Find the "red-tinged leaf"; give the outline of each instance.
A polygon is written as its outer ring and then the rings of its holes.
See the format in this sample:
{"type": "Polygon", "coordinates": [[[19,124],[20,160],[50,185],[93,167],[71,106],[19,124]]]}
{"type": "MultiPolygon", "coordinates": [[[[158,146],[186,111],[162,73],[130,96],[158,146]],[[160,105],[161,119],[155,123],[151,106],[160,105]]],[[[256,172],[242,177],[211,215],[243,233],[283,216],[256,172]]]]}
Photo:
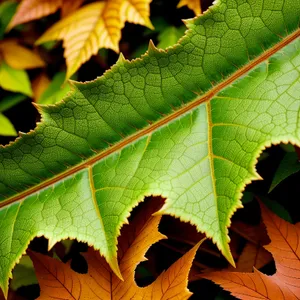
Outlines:
{"type": "Polygon", "coordinates": [[[229,269],[233,271],[246,272],[252,272],[254,266],[257,270],[261,268],[272,261],[272,257],[271,253],[266,250],[261,246],[260,245],[256,245],[250,242],[248,242],[243,249],[243,250],[238,259],[236,265],[236,270],[234,267],[230,266],[229,265],[229,269]]]}
{"type": "Polygon", "coordinates": [[[286,299],[299,299],[300,291],[300,227],[299,223],[295,225],[291,224],[280,218],[269,210],[261,203],[262,218],[267,229],[268,234],[272,242],[264,248],[271,252],[274,258],[276,267],[276,272],[273,276],[268,276],[255,269],[253,273],[244,273],[223,271],[204,274],[202,277],[213,281],[232,293],[233,295],[242,299],[269,299],[273,300],[286,299]]]}
{"type": "Polygon", "coordinates": [[[51,14],[58,10],[62,3],[62,0],[23,0],[18,7],[17,11],[13,18],[8,26],[8,30],[20,24],[46,16],[51,14]]]}
{"type": "Polygon", "coordinates": [[[215,272],[206,274],[202,277],[213,281],[221,286],[225,289],[231,292],[231,294],[240,299],[247,300],[260,299],[283,300],[294,300],[298,299],[286,286],[281,284],[278,279],[265,275],[254,268],[254,273],[225,272],[215,272]]]}
{"type": "Polygon", "coordinates": [[[187,299],[191,296],[191,292],[187,289],[188,275],[195,255],[200,243],[196,245],[180,259],[158,277],[154,283],[144,288],[137,287],[134,276],[135,270],[138,263],[145,260],[145,254],[152,244],[164,238],[162,234],[158,232],[158,225],[162,216],[151,216],[161,205],[161,201],[152,201],[147,203],[140,212],[133,219],[129,226],[124,226],[119,241],[119,247],[118,256],[120,264],[120,268],[124,281],[120,280],[111,270],[104,258],[100,256],[99,252],[95,251],[91,248],[84,255],[88,263],[88,274],[79,274],[74,271],[66,264],[47,256],[36,253],[30,252],[41,288],[41,295],[39,299],[55,299],[58,297],[65,299],[100,299],[105,300],[112,299],[116,300],[120,299],[187,299]]]}
{"type": "Polygon", "coordinates": [[[277,272],[276,273],[276,277],[290,289],[299,299],[300,291],[300,223],[293,225],[280,218],[269,210],[262,204],[260,204],[262,212],[263,220],[266,226],[268,234],[271,240],[271,243],[264,247],[271,252],[275,260],[277,272]]]}

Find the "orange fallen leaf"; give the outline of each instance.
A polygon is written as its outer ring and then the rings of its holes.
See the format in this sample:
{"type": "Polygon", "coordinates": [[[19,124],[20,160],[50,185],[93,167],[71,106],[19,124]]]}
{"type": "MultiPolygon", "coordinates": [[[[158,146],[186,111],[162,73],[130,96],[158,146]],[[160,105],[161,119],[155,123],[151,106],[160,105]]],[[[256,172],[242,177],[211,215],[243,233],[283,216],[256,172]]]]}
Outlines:
{"type": "Polygon", "coordinates": [[[251,225],[244,222],[238,221],[234,221],[231,226],[230,229],[234,232],[238,234],[245,239],[250,242],[254,244],[266,245],[266,244],[270,243],[270,240],[268,236],[264,225],[263,224],[255,225],[251,225]]]}
{"type": "Polygon", "coordinates": [[[151,245],[160,240],[166,238],[158,230],[158,225],[162,216],[151,216],[156,210],[152,200],[143,209],[140,213],[135,216],[128,226],[124,226],[119,241],[118,257],[121,271],[124,281],[120,280],[111,270],[104,258],[100,256],[98,251],[94,251],[91,247],[84,255],[88,263],[88,274],[79,274],[72,270],[69,265],[47,256],[32,252],[29,253],[33,261],[41,290],[40,299],[57,299],[58,295],[62,299],[101,299],[105,300],[112,299],[116,300],[137,299],[188,299],[192,293],[187,289],[188,275],[193,260],[200,243],[196,245],[166,271],[161,274],[151,285],[143,288],[138,287],[134,280],[135,273],[135,269],[138,263],[146,259],[144,256],[151,245]]]}
{"type": "Polygon", "coordinates": [[[180,0],[180,2],[179,2],[177,7],[179,8],[183,6],[187,6],[192,10],[193,10],[196,15],[200,15],[202,12],[201,7],[200,0],[180,0]]]}
{"type": "Polygon", "coordinates": [[[271,253],[266,250],[261,246],[260,245],[256,245],[250,242],[248,242],[243,249],[243,250],[238,259],[236,264],[236,268],[229,266],[229,270],[241,272],[252,272],[254,266],[257,270],[261,268],[272,261],[272,257],[271,253]]]}
{"type": "Polygon", "coordinates": [[[150,13],[150,9],[149,5],[152,0],[106,0],[92,3],[84,6],[75,12],[55,24],[49,29],[37,40],[37,45],[52,40],[63,40],[63,45],[65,49],[64,55],[67,63],[67,79],[76,72],[78,68],[92,56],[96,54],[100,48],[109,48],[117,52],[119,51],[119,42],[121,38],[121,30],[124,26],[126,21],[142,25],[153,28],[149,18],[150,13]]]}
{"type": "Polygon", "coordinates": [[[28,69],[44,67],[46,63],[41,59],[39,55],[31,50],[18,44],[16,40],[8,40],[0,41],[0,52],[2,56],[4,61],[12,68],[21,70],[28,69]]]}
{"type": "Polygon", "coordinates": [[[269,210],[260,202],[263,222],[266,226],[268,234],[271,240],[270,244],[264,247],[273,255],[276,267],[276,272],[273,276],[268,276],[262,273],[255,268],[253,273],[244,273],[223,271],[204,274],[202,277],[213,281],[232,293],[235,296],[241,299],[269,299],[273,300],[288,299],[299,299],[300,291],[300,223],[293,225],[280,218],[269,210]]]}

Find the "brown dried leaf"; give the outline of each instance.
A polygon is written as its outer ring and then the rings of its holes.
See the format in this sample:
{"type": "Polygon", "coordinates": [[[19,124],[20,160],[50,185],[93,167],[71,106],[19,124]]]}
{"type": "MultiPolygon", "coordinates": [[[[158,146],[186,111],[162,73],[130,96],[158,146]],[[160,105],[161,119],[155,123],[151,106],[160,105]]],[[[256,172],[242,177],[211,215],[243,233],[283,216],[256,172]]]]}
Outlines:
{"type": "Polygon", "coordinates": [[[269,210],[260,202],[262,217],[267,229],[268,234],[272,242],[264,248],[271,252],[274,258],[277,271],[273,276],[268,276],[255,269],[253,273],[244,273],[223,271],[204,274],[202,277],[213,281],[232,293],[233,295],[242,299],[269,299],[273,300],[288,299],[299,299],[300,291],[300,224],[293,225],[280,218],[269,210]]]}
{"type": "Polygon", "coordinates": [[[61,262],[50,257],[36,253],[30,252],[41,288],[41,294],[40,299],[57,299],[58,296],[64,299],[101,299],[105,300],[112,299],[116,300],[137,299],[169,299],[173,298],[182,299],[187,299],[191,296],[191,292],[187,289],[188,275],[193,260],[200,243],[195,246],[180,259],[171,266],[168,270],[164,272],[150,285],[144,288],[138,287],[134,278],[135,269],[138,263],[145,260],[145,254],[152,244],[166,237],[158,232],[158,225],[162,216],[151,216],[157,210],[152,201],[143,208],[142,212],[137,214],[129,226],[125,226],[119,240],[119,247],[118,256],[120,264],[120,268],[124,281],[120,280],[111,270],[104,258],[100,256],[98,251],[95,251],[90,248],[84,255],[88,263],[88,274],[79,274],[70,269],[68,265],[61,262]]]}
{"type": "Polygon", "coordinates": [[[236,264],[236,268],[229,266],[229,270],[233,271],[244,272],[252,272],[253,268],[259,269],[269,263],[273,260],[271,253],[266,250],[261,246],[260,245],[256,245],[250,242],[248,242],[243,249],[242,253],[240,255],[236,264]]]}

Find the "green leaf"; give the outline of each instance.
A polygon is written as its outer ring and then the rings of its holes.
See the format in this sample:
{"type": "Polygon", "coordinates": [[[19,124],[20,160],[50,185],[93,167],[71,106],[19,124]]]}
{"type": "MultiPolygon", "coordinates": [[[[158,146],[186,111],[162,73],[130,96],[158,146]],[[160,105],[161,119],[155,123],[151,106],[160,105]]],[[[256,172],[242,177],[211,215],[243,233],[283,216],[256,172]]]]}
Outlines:
{"type": "Polygon", "coordinates": [[[62,101],[55,105],[38,107],[43,117],[35,130],[0,150],[0,285],[6,294],[11,270],[34,237],[43,235],[48,238],[50,248],[58,241],[68,238],[83,241],[99,249],[117,275],[121,276],[116,260],[117,240],[122,225],[126,223],[132,209],[147,195],[160,195],[167,200],[158,214],[172,215],[192,224],[213,240],[228,260],[234,264],[229,247],[228,227],[232,215],[241,205],[242,192],[247,184],[260,178],[255,169],[257,159],[264,148],[282,141],[300,145],[299,111],[300,65],[299,14],[300,2],[292,0],[256,0],[250,5],[241,1],[227,0],[218,2],[202,16],[187,22],[188,30],[180,43],[166,51],[156,49],[151,42],[147,54],[131,62],[125,60],[121,55],[116,65],[96,80],[86,83],[73,83],[73,91],[62,101]]]}
{"type": "Polygon", "coordinates": [[[157,45],[159,49],[160,48],[165,49],[177,43],[184,33],[184,31],[187,29],[183,26],[177,28],[173,26],[170,26],[166,28],[158,35],[159,44],[157,45]]]}
{"type": "Polygon", "coordinates": [[[16,266],[14,270],[13,271],[13,278],[10,285],[13,291],[14,290],[15,291],[21,287],[36,284],[38,284],[38,281],[36,277],[34,269],[33,264],[29,256],[23,256],[20,261],[16,266]]]}
{"type": "Polygon", "coordinates": [[[284,157],[280,163],[276,171],[271,184],[269,191],[269,193],[279,184],[284,180],[293,174],[294,174],[300,171],[300,164],[299,159],[296,152],[287,152],[284,157]]]}
{"type": "Polygon", "coordinates": [[[5,32],[5,30],[14,14],[15,14],[18,4],[16,1],[6,1],[0,4],[0,40],[4,38],[3,37],[5,32]]]}
{"type": "Polygon", "coordinates": [[[260,196],[259,199],[262,200],[265,205],[278,216],[282,219],[283,219],[291,223],[293,223],[292,219],[288,211],[279,203],[266,197],[260,196]]]}
{"type": "Polygon", "coordinates": [[[62,99],[70,90],[70,86],[68,82],[65,83],[66,73],[64,72],[60,72],[56,74],[55,75],[47,88],[38,100],[38,103],[43,104],[54,104],[62,99]]]}
{"type": "Polygon", "coordinates": [[[5,111],[11,108],[19,103],[23,101],[28,98],[25,95],[21,94],[13,93],[1,99],[0,100],[0,113],[5,111]]]}
{"type": "Polygon", "coordinates": [[[8,118],[1,113],[0,114],[0,135],[7,136],[17,136],[17,133],[14,127],[8,118]]]}
{"type": "Polygon", "coordinates": [[[246,192],[248,191],[244,192],[242,197],[241,200],[241,201],[243,205],[248,203],[252,202],[255,196],[252,192],[246,192]]]}
{"type": "Polygon", "coordinates": [[[9,66],[4,62],[0,62],[0,87],[6,90],[14,92],[19,92],[26,95],[30,97],[32,96],[32,91],[29,78],[25,70],[18,70],[14,69],[9,66]]]}

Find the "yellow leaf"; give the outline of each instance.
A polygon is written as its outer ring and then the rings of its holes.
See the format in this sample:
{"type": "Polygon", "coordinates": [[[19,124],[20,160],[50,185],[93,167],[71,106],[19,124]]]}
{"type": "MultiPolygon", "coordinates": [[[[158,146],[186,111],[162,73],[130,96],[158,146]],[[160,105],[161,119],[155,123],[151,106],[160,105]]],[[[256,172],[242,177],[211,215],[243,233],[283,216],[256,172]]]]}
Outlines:
{"type": "Polygon", "coordinates": [[[46,16],[53,13],[58,10],[61,5],[63,0],[23,0],[20,5],[19,5],[16,13],[7,28],[7,30],[9,30],[15,26],[32,20],[38,19],[44,16],[46,16]]]}
{"type": "Polygon", "coordinates": [[[15,69],[21,70],[28,69],[43,67],[45,66],[45,64],[38,54],[24,47],[19,45],[16,40],[7,40],[0,42],[0,51],[2,55],[5,62],[11,67],[15,69]]]}
{"type": "Polygon", "coordinates": [[[17,70],[13,68],[12,68],[4,62],[3,61],[0,65],[0,87],[6,90],[14,92],[19,92],[30,97],[32,96],[32,91],[29,78],[25,70],[17,70]]]}
{"type": "Polygon", "coordinates": [[[155,300],[166,299],[187,299],[193,294],[187,289],[188,278],[188,274],[197,250],[201,242],[195,246],[167,270],[162,273],[151,285],[143,288],[138,287],[135,281],[135,269],[139,262],[146,260],[144,256],[151,245],[165,237],[158,231],[158,227],[161,217],[152,215],[157,209],[158,203],[161,207],[161,199],[160,202],[152,201],[145,204],[129,225],[125,225],[119,238],[119,244],[118,257],[120,264],[120,268],[124,281],[120,280],[111,270],[104,258],[99,255],[99,251],[95,251],[90,248],[88,252],[83,254],[88,263],[88,274],[79,274],[75,272],[66,264],[47,256],[36,253],[30,252],[30,256],[33,261],[39,283],[41,288],[40,299],[75,299],[124,300],[131,299],[144,300],[151,299],[155,300]]]}
{"type": "Polygon", "coordinates": [[[65,49],[64,55],[67,63],[67,78],[77,71],[81,64],[89,60],[91,56],[96,54],[100,48],[109,48],[119,53],[118,45],[121,38],[121,30],[127,21],[153,28],[149,18],[150,11],[149,6],[150,0],[108,0],[104,2],[97,2],[86,5],[57,23],[44,33],[37,42],[39,44],[52,40],[63,40],[63,45],[65,49]]]}
{"type": "Polygon", "coordinates": [[[17,136],[17,133],[13,125],[8,118],[1,113],[0,114],[0,135],[7,136],[17,136]]]}
{"type": "Polygon", "coordinates": [[[200,15],[202,12],[201,7],[200,0],[180,0],[180,2],[179,2],[177,7],[179,8],[186,5],[187,6],[192,10],[193,10],[196,15],[200,15]]]}
{"type": "Polygon", "coordinates": [[[124,23],[127,21],[131,23],[143,25],[151,29],[155,29],[154,28],[149,18],[149,5],[152,0],[142,0],[144,1],[138,0],[126,0],[128,1],[123,1],[123,4],[121,10],[121,14],[122,20],[124,23]]]}

